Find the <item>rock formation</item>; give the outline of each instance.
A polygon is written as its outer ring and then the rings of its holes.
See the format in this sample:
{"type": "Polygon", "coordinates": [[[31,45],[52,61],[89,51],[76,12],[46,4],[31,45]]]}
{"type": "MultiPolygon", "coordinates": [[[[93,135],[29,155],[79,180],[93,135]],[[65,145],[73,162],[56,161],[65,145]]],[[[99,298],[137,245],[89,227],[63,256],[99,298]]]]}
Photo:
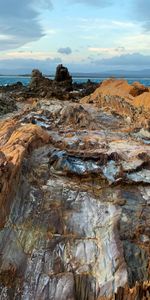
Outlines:
{"type": "Polygon", "coordinates": [[[148,92],[144,92],[138,96],[132,97],[125,81],[117,96],[109,87],[105,82],[91,95],[82,99],[79,104],[46,97],[41,97],[27,105],[21,103],[15,115],[5,115],[0,123],[0,271],[0,299],[9,300],[114,300],[150,300],[150,134],[148,126],[142,126],[150,121],[148,109],[141,110],[134,104],[134,100],[148,92]]]}
{"type": "Polygon", "coordinates": [[[135,126],[141,126],[146,127],[149,121],[150,116],[149,112],[150,94],[149,89],[140,84],[134,83],[130,86],[127,81],[123,80],[117,80],[113,78],[113,79],[106,80],[91,94],[81,99],[81,104],[89,103],[89,104],[93,103],[94,106],[102,108],[107,111],[114,112],[114,113],[127,118],[127,120],[135,126]],[[133,96],[134,89],[138,89],[138,92],[133,96]]]}
{"type": "MultiPolygon", "coordinates": [[[[18,83],[6,86],[0,86],[0,93],[5,93],[5,98],[7,92],[8,98],[11,98],[13,93],[13,98],[18,102],[26,102],[32,98],[37,99],[46,97],[51,99],[70,100],[77,102],[83,97],[86,96],[95,91],[99,84],[92,82],[89,80],[84,83],[76,83],[72,82],[72,78],[67,68],[62,65],[58,65],[56,71],[56,75],[54,80],[51,79],[44,76],[39,70],[35,69],[32,72],[31,76],[31,80],[29,86],[23,86],[19,81],[18,83]]],[[[1,112],[1,105],[0,107],[0,114],[1,112]]],[[[4,112],[5,114],[5,109],[4,112]]]]}
{"type": "Polygon", "coordinates": [[[71,84],[72,82],[72,78],[70,74],[69,73],[68,69],[61,64],[59,65],[58,65],[56,70],[55,79],[56,82],[60,82],[69,81],[71,84]]]}
{"type": "Polygon", "coordinates": [[[135,82],[130,85],[126,80],[120,79],[110,78],[110,79],[103,81],[99,88],[96,91],[97,94],[103,96],[117,96],[123,98],[127,101],[131,101],[132,102],[135,98],[137,96],[141,95],[146,92],[149,92],[149,88],[137,82],[135,82]]]}

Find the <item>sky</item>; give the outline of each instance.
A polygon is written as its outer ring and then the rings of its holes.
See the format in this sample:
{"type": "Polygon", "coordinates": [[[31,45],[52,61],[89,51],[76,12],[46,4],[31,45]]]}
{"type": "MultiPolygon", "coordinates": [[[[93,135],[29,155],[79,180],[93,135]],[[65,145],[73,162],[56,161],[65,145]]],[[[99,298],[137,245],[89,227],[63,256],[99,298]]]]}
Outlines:
{"type": "Polygon", "coordinates": [[[53,74],[57,65],[61,63],[68,67],[71,72],[97,72],[99,73],[111,70],[137,70],[150,69],[150,0],[0,0],[0,74],[6,74],[13,73],[15,74],[28,73],[34,68],[38,68],[43,72],[49,74],[53,74]]]}

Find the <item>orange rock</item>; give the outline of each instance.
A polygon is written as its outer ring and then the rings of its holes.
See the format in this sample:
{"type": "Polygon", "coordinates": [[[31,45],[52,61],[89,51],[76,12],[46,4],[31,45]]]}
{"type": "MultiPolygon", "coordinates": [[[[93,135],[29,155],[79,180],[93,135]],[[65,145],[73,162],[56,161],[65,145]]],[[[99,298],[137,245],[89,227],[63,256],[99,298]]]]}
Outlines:
{"type": "Polygon", "coordinates": [[[99,88],[96,89],[94,93],[81,99],[80,103],[84,104],[89,103],[87,104],[92,104],[101,108],[106,112],[109,111],[120,115],[126,117],[130,117],[130,123],[134,123],[134,126],[138,126],[140,125],[146,127],[150,116],[148,110],[150,106],[150,93],[148,88],[137,82],[136,82],[131,85],[130,86],[126,80],[109,79],[104,81],[99,88]]]}
{"type": "Polygon", "coordinates": [[[132,86],[130,86],[126,80],[122,79],[118,80],[119,79],[112,79],[105,80],[97,90],[98,94],[106,95],[119,96],[124,98],[128,98],[129,100],[133,100],[132,94],[131,96],[130,94],[131,89],[132,91],[132,86]]]}
{"type": "Polygon", "coordinates": [[[138,82],[134,82],[131,86],[133,87],[130,92],[130,94],[134,97],[138,96],[144,93],[145,92],[149,92],[149,88],[147,87],[146,87],[140,83],[138,82]]]}
{"type": "Polygon", "coordinates": [[[133,300],[137,299],[142,300],[146,300],[150,299],[150,283],[148,280],[147,282],[141,283],[142,284],[138,283],[132,288],[127,287],[129,286],[123,287],[125,288],[121,287],[119,288],[116,294],[111,297],[100,297],[96,300],[115,300],[113,299],[123,300],[127,299],[129,300],[133,300]]]}
{"type": "Polygon", "coordinates": [[[133,104],[137,107],[142,107],[147,110],[150,108],[150,92],[146,92],[136,97],[135,98],[133,102],[133,104]]]}
{"type": "Polygon", "coordinates": [[[7,122],[7,121],[3,123],[2,122],[1,139],[2,141],[0,149],[1,156],[0,167],[0,181],[1,185],[0,190],[0,205],[1,209],[0,214],[0,227],[4,226],[6,215],[8,214],[11,202],[12,197],[15,192],[14,187],[17,186],[17,182],[18,182],[21,169],[21,165],[24,158],[27,152],[32,150],[37,147],[48,142],[49,138],[48,134],[41,128],[35,125],[28,124],[19,128],[15,128],[19,125],[13,121],[7,122]],[[4,134],[4,140],[2,138],[4,134]]]}
{"type": "Polygon", "coordinates": [[[96,95],[107,96],[105,95],[114,96],[118,96],[123,98],[128,101],[133,101],[135,96],[137,96],[145,92],[149,92],[149,89],[143,85],[138,82],[134,82],[131,86],[126,80],[122,79],[118,79],[113,78],[103,81],[99,88],[95,90],[97,91],[94,92],[95,97],[96,95]]]}

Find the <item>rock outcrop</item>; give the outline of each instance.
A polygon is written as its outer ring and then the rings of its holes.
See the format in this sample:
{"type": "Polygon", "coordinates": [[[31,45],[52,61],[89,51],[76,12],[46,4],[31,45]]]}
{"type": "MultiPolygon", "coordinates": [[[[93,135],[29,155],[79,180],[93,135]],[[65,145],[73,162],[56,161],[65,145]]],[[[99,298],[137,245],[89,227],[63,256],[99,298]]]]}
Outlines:
{"type": "Polygon", "coordinates": [[[58,65],[56,69],[55,80],[57,82],[61,82],[68,81],[71,85],[72,83],[72,77],[69,73],[68,69],[61,64],[59,65],[58,65]]]}
{"type": "Polygon", "coordinates": [[[105,81],[91,94],[87,96],[80,100],[81,103],[84,104],[88,103],[100,108],[108,112],[109,111],[124,117],[132,126],[138,126],[147,127],[148,125],[150,116],[149,111],[150,92],[149,89],[140,84],[134,83],[130,86],[127,81],[123,80],[110,79],[105,81]],[[135,96],[133,96],[134,89],[139,91],[136,93],[135,91],[135,96]],[[149,90],[146,93],[145,90],[149,90]]]}
{"type": "MultiPolygon", "coordinates": [[[[91,95],[76,103],[41,97],[27,108],[20,109],[15,116],[3,118],[0,124],[0,258],[0,299],[9,300],[104,300],[144,300],[150,299],[150,135],[148,127],[143,128],[141,124],[149,121],[149,114],[145,109],[141,113],[138,108],[124,96],[107,94],[98,94],[101,87],[91,95]]],[[[123,94],[127,95],[126,86],[123,94]]],[[[145,92],[140,95],[131,98],[141,97],[145,92]]]]}
{"type": "MultiPolygon", "coordinates": [[[[14,99],[18,102],[26,102],[24,103],[31,102],[33,98],[35,101],[40,98],[45,98],[65,100],[71,100],[77,103],[82,97],[86,96],[95,91],[95,89],[100,85],[89,80],[84,83],[79,83],[73,82],[72,78],[67,68],[62,65],[58,65],[56,70],[56,74],[54,80],[44,76],[39,70],[35,69],[32,71],[30,84],[28,86],[24,86],[19,82],[15,84],[0,87],[0,92],[5,93],[5,99],[7,94],[7,98],[12,98],[12,93],[14,99]]],[[[4,114],[12,111],[12,107],[11,102],[7,100],[6,104],[3,101],[1,106],[1,98],[0,100],[0,114],[4,114]]]]}
{"type": "Polygon", "coordinates": [[[102,83],[99,88],[95,91],[95,97],[96,95],[107,96],[117,96],[122,98],[128,101],[132,102],[135,98],[136,97],[140,95],[142,96],[142,94],[147,92],[150,93],[149,88],[137,82],[135,82],[130,85],[126,80],[122,79],[119,79],[111,78],[102,82],[102,83]]]}

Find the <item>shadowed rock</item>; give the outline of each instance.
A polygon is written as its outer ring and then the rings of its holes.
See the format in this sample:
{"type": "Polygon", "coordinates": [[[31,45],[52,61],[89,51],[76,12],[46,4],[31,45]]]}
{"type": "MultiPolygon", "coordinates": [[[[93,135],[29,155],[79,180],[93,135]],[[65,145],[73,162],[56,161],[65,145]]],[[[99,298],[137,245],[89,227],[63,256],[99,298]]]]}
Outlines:
{"type": "Polygon", "coordinates": [[[56,82],[60,82],[69,81],[67,82],[71,84],[72,82],[72,78],[70,74],[69,73],[68,69],[61,64],[59,65],[58,65],[56,69],[55,80],[56,82]]]}
{"type": "Polygon", "coordinates": [[[0,93],[0,116],[4,114],[14,112],[12,111],[17,110],[17,107],[14,99],[11,95],[3,93],[0,93]]]}

